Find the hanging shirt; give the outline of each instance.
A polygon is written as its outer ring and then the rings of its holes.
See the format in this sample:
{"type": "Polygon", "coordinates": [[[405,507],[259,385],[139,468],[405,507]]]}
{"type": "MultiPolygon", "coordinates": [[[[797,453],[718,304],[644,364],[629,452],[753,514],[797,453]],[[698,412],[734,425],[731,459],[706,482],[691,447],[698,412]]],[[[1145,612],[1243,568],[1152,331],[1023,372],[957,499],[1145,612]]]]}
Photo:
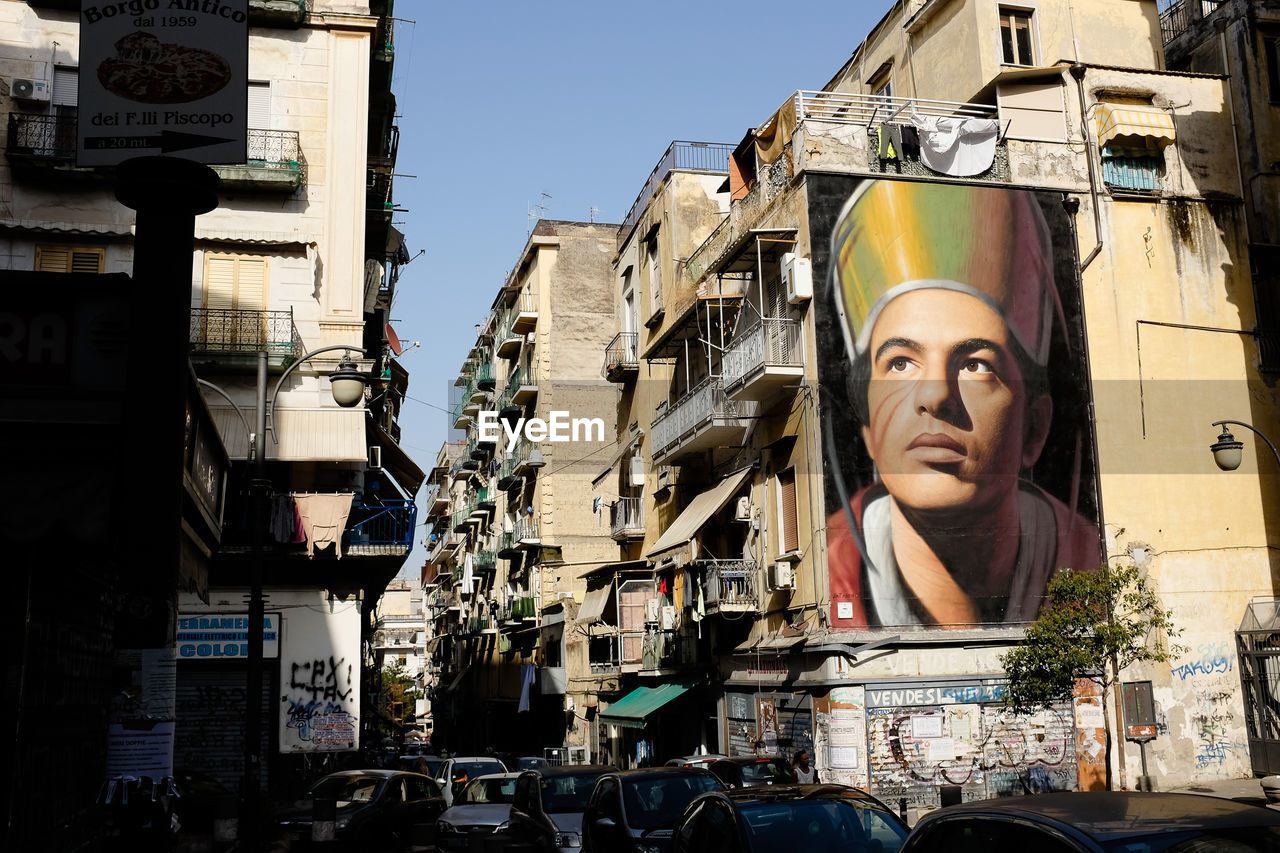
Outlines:
{"type": "Polygon", "coordinates": [[[974,176],[985,171],[993,165],[999,126],[995,119],[964,118],[911,115],[911,121],[918,131],[920,146],[920,159],[929,169],[954,177],[974,176]]]}

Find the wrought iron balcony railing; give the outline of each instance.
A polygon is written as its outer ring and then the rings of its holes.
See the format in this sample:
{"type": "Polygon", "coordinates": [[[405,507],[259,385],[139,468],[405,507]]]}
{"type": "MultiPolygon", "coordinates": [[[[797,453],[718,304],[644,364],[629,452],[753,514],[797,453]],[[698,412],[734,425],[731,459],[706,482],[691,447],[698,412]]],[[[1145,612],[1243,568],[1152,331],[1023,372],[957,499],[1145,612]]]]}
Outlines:
{"type": "Polygon", "coordinates": [[[68,164],[74,164],[77,145],[77,116],[73,111],[56,115],[9,113],[8,120],[6,154],[13,156],[36,158],[46,158],[52,161],[64,161],[68,164]]]}
{"type": "Polygon", "coordinates": [[[655,166],[640,193],[625,217],[618,233],[618,247],[621,248],[630,237],[632,231],[649,203],[655,191],[670,172],[675,170],[698,171],[720,174],[727,174],[729,170],[729,158],[735,146],[731,144],[684,141],[673,141],[655,166]]]}
{"type": "Polygon", "coordinates": [[[611,535],[614,539],[635,535],[644,536],[644,524],[643,499],[638,497],[621,497],[610,507],[611,525],[611,535]]]}
{"type": "Polygon", "coordinates": [[[414,502],[409,500],[383,499],[373,504],[357,503],[353,505],[348,518],[348,525],[344,537],[343,553],[355,555],[369,555],[382,554],[393,555],[406,554],[413,546],[417,508],[414,502]]]}
{"type": "Polygon", "coordinates": [[[638,349],[638,333],[632,332],[624,332],[616,335],[610,343],[606,346],[604,362],[604,374],[608,381],[615,382],[622,381],[637,372],[639,364],[638,349]]]}
{"type": "Polygon", "coordinates": [[[674,449],[679,441],[719,426],[735,429],[745,426],[745,419],[754,416],[759,408],[755,401],[738,401],[727,397],[722,377],[711,377],[702,381],[652,420],[652,450],[656,458],[674,449]]]}
{"type": "Polygon", "coordinates": [[[698,560],[695,565],[705,571],[705,605],[708,612],[743,612],[755,610],[759,603],[757,569],[756,561],[734,560],[698,560]]]}
{"type": "Polygon", "coordinates": [[[269,358],[278,359],[287,366],[303,351],[303,343],[294,323],[292,309],[285,311],[273,311],[246,309],[200,308],[191,310],[189,339],[193,353],[217,353],[254,354],[266,350],[269,358]]]}
{"type": "Polygon", "coordinates": [[[732,393],[739,384],[749,380],[760,372],[775,367],[801,367],[803,355],[799,321],[788,318],[766,317],[741,332],[735,334],[733,342],[725,351],[722,363],[724,387],[732,393]]]}

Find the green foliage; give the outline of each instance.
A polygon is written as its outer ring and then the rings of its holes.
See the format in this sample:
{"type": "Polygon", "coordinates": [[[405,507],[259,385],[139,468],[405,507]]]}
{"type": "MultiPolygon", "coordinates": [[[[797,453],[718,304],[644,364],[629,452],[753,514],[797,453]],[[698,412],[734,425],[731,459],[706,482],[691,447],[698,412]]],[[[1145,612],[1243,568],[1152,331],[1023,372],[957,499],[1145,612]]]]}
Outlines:
{"type": "Polygon", "coordinates": [[[381,670],[381,689],[377,698],[378,707],[386,716],[403,721],[414,713],[414,702],[409,693],[415,688],[415,681],[404,672],[401,664],[398,659],[394,659],[381,670]]]}
{"type": "Polygon", "coordinates": [[[1036,621],[1027,628],[1025,643],[1000,657],[1009,682],[1006,703],[1018,712],[1031,713],[1071,696],[1076,678],[1092,677],[1106,690],[1126,667],[1141,663],[1166,663],[1186,650],[1172,641],[1182,632],[1172,624],[1172,611],[1165,609],[1147,577],[1135,566],[1121,566],[1089,572],[1059,571],[1048,583],[1046,601],[1036,621]]]}

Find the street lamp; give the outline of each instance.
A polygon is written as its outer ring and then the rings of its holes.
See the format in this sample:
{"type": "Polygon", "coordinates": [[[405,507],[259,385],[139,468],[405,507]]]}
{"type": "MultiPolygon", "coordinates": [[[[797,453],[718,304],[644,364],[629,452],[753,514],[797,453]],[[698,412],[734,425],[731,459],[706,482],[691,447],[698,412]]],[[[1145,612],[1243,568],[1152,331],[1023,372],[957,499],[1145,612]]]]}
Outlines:
{"type": "Polygon", "coordinates": [[[1232,471],[1237,469],[1241,463],[1243,443],[1236,439],[1227,426],[1228,424],[1245,428],[1253,432],[1263,440],[1270,449],[1280,466],[1280,452],[1272,441],[1263,433],[1247,423],[1231,420],[1221,420],[1213,422],[1212,426],[1221,426],[1222,430],[1217,441],[1210,446],[1215,462],[1222,471],[1232,471]]]}
{"type": "Polygon", "coordinates": [[[257,374],[254,429],[249,423],[242,410],[224,390],[207,380],[197,379],[198,384],[219,394],[231,404],[245,427],[251,464],[249,484],[254,516],[259,523],[255,532],[257,554],[252,566],[247,638],[243,797],[244,816],[241,821],[240,834],[248,849],[254,849],[257,841],[257,802],[260,785],[260,758],[263,649],[263,566],[268,535],[271,484],[266,475],[266,445],[264,439],[269,411],[273,424],[275,407],[281,387],[291,373],[304,363],[324,353],[343,350],[344,354],[337,370],[330,375],[331,393],[336,403],[343,408],[352,408],[362,401],[367,380],[350,356],[352,350],[365,355],[364,348],[348,345],[333,345],[314,350],[291,364],[280,376],[270,396],[267,392],[268,354],[264,349],[257,352],[257,374]]]}

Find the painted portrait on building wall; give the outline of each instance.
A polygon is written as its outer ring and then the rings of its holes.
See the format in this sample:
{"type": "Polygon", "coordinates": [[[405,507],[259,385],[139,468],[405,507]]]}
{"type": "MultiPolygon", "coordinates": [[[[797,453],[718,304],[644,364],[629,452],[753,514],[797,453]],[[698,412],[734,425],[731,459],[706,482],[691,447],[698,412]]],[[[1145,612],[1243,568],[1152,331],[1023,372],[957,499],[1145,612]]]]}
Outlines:
{"type": "Polygon", "coordinates": [[[1101,564],[1094,469],[1079,323],[1079,293],[1069,223],[1059,197],[1000,187],[878,180],[863,182],[835,209],[826,266],[827,293],[818,332],[828,506],[827,539],[832,629],[1024,623],[1036,618],[1048,579],[1057,569],[1094,570],[1101,564]]]}

